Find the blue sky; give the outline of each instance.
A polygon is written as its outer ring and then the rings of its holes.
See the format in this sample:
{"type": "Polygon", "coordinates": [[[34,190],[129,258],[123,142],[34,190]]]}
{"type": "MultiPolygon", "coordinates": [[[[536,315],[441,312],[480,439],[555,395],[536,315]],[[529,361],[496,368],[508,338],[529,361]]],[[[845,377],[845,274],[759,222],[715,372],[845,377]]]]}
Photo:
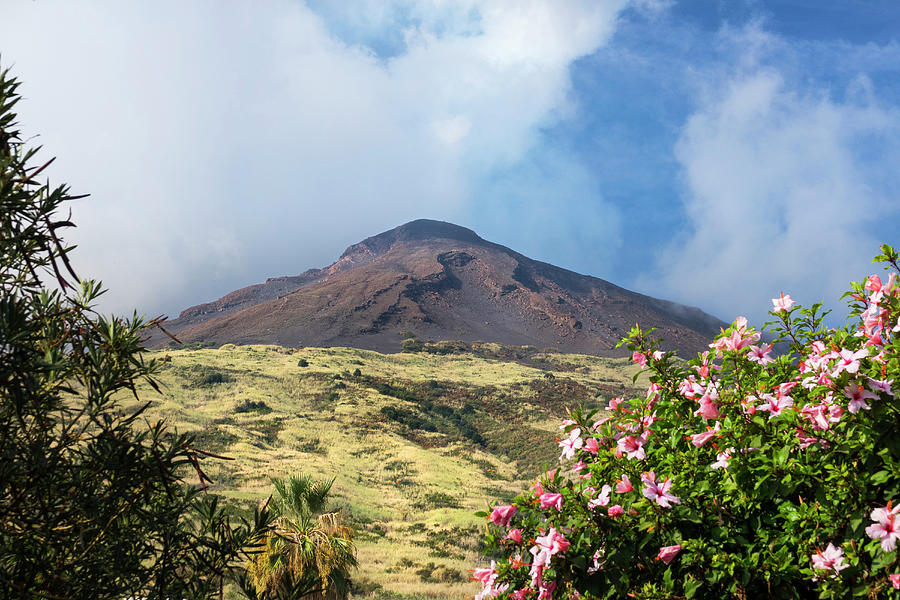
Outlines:
{"type": "Polygon", "coordinates": [[[758,323],[781,290],[808,304],[821,299],[834,308],[848,281],[868,274],[879,242],[900,243],[900,42],[900,7],[894,2],[579,0],[516,1],[442,0],[271,0],[263,3],[129,2],[8,1],[0,27],[0,57],[23,81],[22,125],[57,160],[51,178],[93,195],[75,205],[77,265],[83,274],[103,280],[110,289],[104,309],[168,314],[255,282],[329,264],[351,243],[415,218],[438,218],[460,224],[524,254],[647,293],[699,306],[727,321],[742,313],[758,323]]]}

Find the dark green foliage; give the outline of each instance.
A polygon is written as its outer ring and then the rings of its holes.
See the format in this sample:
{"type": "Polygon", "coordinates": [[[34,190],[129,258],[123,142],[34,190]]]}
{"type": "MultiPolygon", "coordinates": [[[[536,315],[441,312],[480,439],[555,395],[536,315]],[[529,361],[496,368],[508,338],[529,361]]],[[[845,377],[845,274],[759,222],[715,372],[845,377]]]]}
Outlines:
{"type": "Polygon", "coordinates": [[[298,366],[304,368],[309,366],[309,364],[307,360],[301,358],[298,362],[298,366]]]}
{"type": "Polygon", "coordinates": [[[420,399],[415,393],[404,388],[387,383],[379,383],[375,388],[380,394],[396,398],[402,400],[406,400],[416,402],[420,401],[420,399]]]}
{"type": "Polygon", "coordinates": [[[430,492],[425,495],[424,503],[421,503],[421,508],[429,509],[440,508],[460,508],[459,500],[446,493],[437,491],[439,492],[430,492]]]}
{"type": "Polygon", "coordinates": [[[242,413],[257,412],[263,414],[267,414],[273,411],[264,401],[254,401],[246,400],[236,406],[234,410],[235,413],[242,413]]]}
{"type": "Polygon", "coordinates": [[[238,441],[239,437],[231,433],[216,423],[205,428],[199,432],[193,434],[194,438],[193,445],[209,452],[220,452],[225,450],[234,443],[238,441]]]}
{"type": "Polygon", "coordinates": [[[401,351],[410,353],[423,351],[424,346],[424,342],[418,339],[414,338],[409,338],[403,340],[401,344],[401,351]]]}
{"type": "Polygon", "coordinates": [[[206,365],[198,364],[192,364],[187,366],[177,365],[168,365],[166,368],[170,369],[185,379],[187,386],[194,387],[208,387],[220,384],[233,382],[235,380],[234,376],[229,373],[206,365]]]}
{"type": "Polygon", "coordinates": [[[258,447],[263,448],[266,446],[274,446],[278,445],[278,435],[284,427],[283,421],[280,417],[275,419],[255,421],[251,426],[253,431],[257,433],[261,436],[262,445],[255,443],[258,447]]]}
{"type": "Polygon", "coordinates": [[[416,570],[415,572],[423,582],[429,583],[446,582],[457,582],[466,581],[466,576],[456,570],[445,567],[439,567],[433,562],[429,562],[424,566],[416,570]]]}
{"type": "Polygon", "coordinates": [[[403,424],[412,429],[433,432],[437,431],[436,426],[428,420],[410,411],[391,406],[383,406],[380,411],[387,418],[395,422],[403,424]]]}
{"type": "Polygon", "coordinates": [[[314,439],[304,440],[298,444],[297,449],[302,452],[316,454],[327,455],[327,449],[318,437],[314,439]]]}
{"type": "Polygon", "coordinates": [[[430,354],[444,355],[465,353],[469,351],[468,345],[464,342],[455,340],[434,342],[424,342],[414,337],[404,339],[401,343],[401,351],[411,353],[424,352],[430,354]]]}
{"type": "Polygon", "coordinates": [[[146,405],[128,411],[118,400],[126,391],[136,396],[136,382],[143,380],[153,385],[158,362],[144,360],[140,343],[148,324],[136,314],[128,319],[98,316],[91,308],[103,291],[95,282],[79,280],[69,263],[68,250],[59,237],[61,230],[74,225],[58,213],[69,195],[65,185],[53,189],[37,181],[43,168],[31,166],[37,152],[22,145],[12,109],[18,101],[16,81],[0,70],[0,524],[0,590],[9,598],[209,598],[218,596],[221,585],[244,561],[243,549],[265,531],[269,517],[265,510],[235,526],[216,498],[185,482],[184,476],[195,473],[204,484],[192,436],[169,432],[162,423],[148,424],[142,418],[146,405]]]}

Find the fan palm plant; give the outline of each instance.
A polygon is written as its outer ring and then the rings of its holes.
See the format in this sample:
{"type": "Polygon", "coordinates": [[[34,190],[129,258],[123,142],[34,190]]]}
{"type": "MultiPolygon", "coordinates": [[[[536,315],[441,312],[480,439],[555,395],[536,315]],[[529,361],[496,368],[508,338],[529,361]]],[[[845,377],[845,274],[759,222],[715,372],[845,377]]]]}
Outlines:
{"type": "Polygon", "coordinates": [[[248,565],[248,578],[259,599],[296,599],[307,597],[312,599],[333,600],[346,597],[350,587],[350,570],[356,567],[355,548],[352,539],[353,529],[343,523],[340,511],[326,512],[327,498],[334,481],[318,481],[309,476],[293,476],[286,480],[272,479],[278,495],[274,506],[278,515],[261,550],[248,565]]]}

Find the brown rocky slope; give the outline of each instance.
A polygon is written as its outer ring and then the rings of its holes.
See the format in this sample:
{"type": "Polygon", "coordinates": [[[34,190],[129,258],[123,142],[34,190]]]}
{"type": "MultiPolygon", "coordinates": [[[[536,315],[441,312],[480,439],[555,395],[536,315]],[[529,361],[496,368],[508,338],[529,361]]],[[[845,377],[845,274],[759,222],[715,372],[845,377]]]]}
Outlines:
{"type": "MultiPolygon", "coordinates": [[[[601,355],[621,355],[614,347],[633,324],[656,328],[669,348],[678,348],[682,355],[702,350],[723,323],[700,310],[632,292],[604,281],[533,260],[500,245],[485,241],[469,229],[438,221],[417,220],[367,239],[348,248],[335,263],[326,268],[310,270],[298,276],[276,278],[231,293],[218,300],[186,309],[166,327],[183,342],[270,343],[291,346],[350,346],[387,352],[400,350],[401,332],[411,332],[423,340],[487,341],[601,355]]],[[[155,334],[149,345],[164,346],[168,339],[155,334]]]]}

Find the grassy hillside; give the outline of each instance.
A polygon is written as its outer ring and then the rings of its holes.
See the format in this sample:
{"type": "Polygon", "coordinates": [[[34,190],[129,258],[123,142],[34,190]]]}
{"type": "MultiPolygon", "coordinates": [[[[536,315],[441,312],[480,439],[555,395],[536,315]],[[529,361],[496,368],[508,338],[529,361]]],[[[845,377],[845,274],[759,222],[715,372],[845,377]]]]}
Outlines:
{"type": "Polygon", "coordinates": [[[298,350],[271,346],[224,346],[219,349],[173,350],[155,355],[169,356],[161,375],[163,395],[143,389],[142,400],[154,399],[150,417],[164,417],[180,431],[196,432],[198,447],[235,459],[230,461],[207,459],[203,466],[216,482],[212,489],[240,506],[251,507],[272,492],[270,478],[301,472],[336,479],[332,494],[334,504],[342,506],[359,530],[359,596],[390,597],[460,597],[475,591],[466,571],[481,561],[477,549],[479,520],[471,515],[489,502],[511,498],[542,470],[557,463],[558,451],[553,438],[567,406],[602,406],[611,396],[625,394],[635,370],[625,360],[525,352],[486,343],[465,354],[406,353],[389,355],[349,348],[307,348],[298,350]]]}

